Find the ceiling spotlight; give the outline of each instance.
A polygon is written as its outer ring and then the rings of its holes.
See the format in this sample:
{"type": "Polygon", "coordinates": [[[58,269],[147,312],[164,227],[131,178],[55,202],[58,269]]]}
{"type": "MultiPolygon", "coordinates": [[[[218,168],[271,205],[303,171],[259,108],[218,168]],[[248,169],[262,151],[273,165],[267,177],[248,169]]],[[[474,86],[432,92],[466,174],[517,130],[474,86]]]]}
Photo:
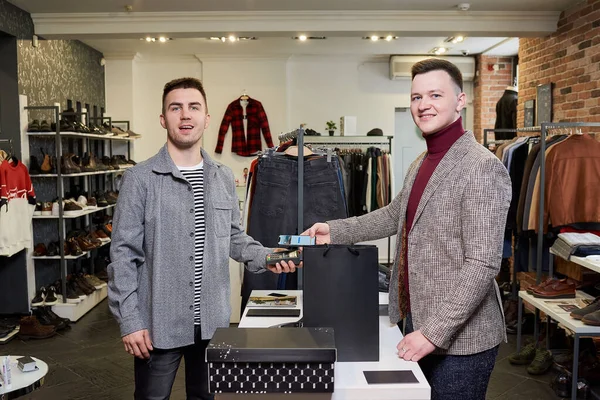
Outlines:
{"type": "Polygon", "coordinates": [[[373,41],[374,41],[374,42],[379,40],[379,37],[375,35],[374,35],[369,38],[373,41]]]}
{"type": "Polygon", "coordinates": [[[297,38],[301,41],[305,41],[307,40],[307,36],[305,35],[301,35],[297,38]]]}
{"type": "Polygon", "coordinates": [[[221,37],[221,41],[224,42],[226,42],[227,38],[225,37],[221,37]]]}
{"type": "Polygon", "coordinates": [[[160,38],[159,36],[159,41],[163,43],[165,43],[167,40],[167,38],[161,36],[160,38]]]}
{"type": "Polygon", "coordinates": [[[228,38],[230,42],[234,42],[237,41],[237,37],[233,35],[230,35],[228,38]]]}
{"type": "Polygon", "coordinates": [[[151,37],[147,37],[144,39],[148,42],[152,42],[152,38],[151,37]]]}
{"type": "Polygon", "coordinates": [[[390,41],[392,41],[394,37],[391,35],[389,35],[385,37],[385,40],[389,42],[390,41]]]}
{"type": "Polygon", "coordinates": [[[455,39],[458,44],[458,42],[462,42],[464,41],[464,37],[462,36],[457,36],[455,39]]]}
{"type": "Polygon", "coordinates": [[[445,53],[447,50],[447,49],[443,47],[439,47],[441,48],[438,48],[437,52],[439,52],[441,54],[445,53]]]}

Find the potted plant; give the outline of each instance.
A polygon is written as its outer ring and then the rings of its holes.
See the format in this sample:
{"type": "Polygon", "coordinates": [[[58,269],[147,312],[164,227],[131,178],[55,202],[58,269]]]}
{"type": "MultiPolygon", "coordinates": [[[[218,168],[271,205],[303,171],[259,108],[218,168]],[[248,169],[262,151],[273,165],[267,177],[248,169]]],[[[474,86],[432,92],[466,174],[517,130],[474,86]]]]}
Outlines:
{"type": "Polygon", "coordinates": [[[326,123],[328,132],[329,130],[329,135],[332,136],[334,135],[334,131],[337,129],[336,124],[334,121],[329,121],[327,122],[326,123]]]}

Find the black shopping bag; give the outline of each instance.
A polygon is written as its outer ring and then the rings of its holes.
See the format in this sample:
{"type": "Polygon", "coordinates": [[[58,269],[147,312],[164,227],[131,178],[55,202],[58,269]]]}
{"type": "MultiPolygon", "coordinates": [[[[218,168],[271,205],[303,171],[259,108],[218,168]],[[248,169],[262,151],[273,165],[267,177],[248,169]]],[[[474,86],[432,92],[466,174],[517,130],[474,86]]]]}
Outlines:
{"type": "Polygon", "coordinates": [[[303,326],[308,327],[333,327],[338,356],[337,361],[379,361],[378,251],[377,247],[370,245],[330,245],[324,246],[304,247],[303,256],[304,263],[303,274],[303,326]]]}

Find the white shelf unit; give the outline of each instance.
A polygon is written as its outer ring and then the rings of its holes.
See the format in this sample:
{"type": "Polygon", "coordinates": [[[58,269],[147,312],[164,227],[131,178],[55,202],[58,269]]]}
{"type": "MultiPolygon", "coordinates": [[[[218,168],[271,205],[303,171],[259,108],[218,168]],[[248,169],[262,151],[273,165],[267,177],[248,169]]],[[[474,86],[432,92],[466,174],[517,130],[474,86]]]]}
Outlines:
{"type": "Polygon", "coordinates": [[[107,297],[107,285],[103,285],[102,287],[89,295],[77,304],[65,303],[59,303],[53,306],[52,309],[56,314],[63,318],[67,318],[73,322],[77,321],[107,297]]]}
{"type": "MultiPolygon", "coordinates": [[[[58,134],[60,137],[83,138],[89,138],[99,140],[112,140],[129,141],[133,141],[137,139],[136,138],[117,136],[112,135],[112,136],[96,134],[85,133],[73,132],[59,132],[58,134]]],[[[57,135],[56,132],[27,132],[28,136],[48,137],[57,135]]]]}
{"type": "MultiPolygon", "coordinates": [[[[72,215],[63,215],[64,220],[65,219],[71,219],[80,217],[98,212],[104,210],[110,209],[114,207],[115,207],[114,203],[113,205],[109,205],[105,207],[99,207],[95,209],[85,210],[82,211],[72,215]]],[[[37,215],[32,217],[35,219],[59,219],[59,216],[52,215],[52,216],[37,215]]]]}
{"type": "MultiPolygon", "coordinates": [[[[595,335],[600,335],[600,327],[586,325],[579,320],[574,319],[569,316],[570,312],[563,310],[556,305],[558,301],[563,302],[568,302],[573,299],[554,299],[538,298],[524,291],[520,291],[519,296],[522,300],[533,306],[543,312],[554,320],[558,322],[574,333],[584,335],[588,334],[595,335]]],[[[582,299],[593,300],[593,297],[581,291],[576,291],[576,298],[582,299]]]]}
{"type": "MultiPolygon", "coordinates": [[[[62,174],[63,177],[69,177],[67,178],[84,176],[101,175],[119,173],[123,172],[128,168],[121,168],[117,170],[98,171],[90,172],[85,172],[70,174],[62,174]]],[[[56,174],[32,174],[31,177],[34,178],[56,178],[59,176],[56,174]]]]}
{"type": "MultiPolygon", "coordinates": [[[[45,138],[54,142],[55,154],[58,160],[63,153],[63,139],[79,140],[82,146],[78,149],[82,153],[89,152],[93,144],[104,148],[104,154],[113,157],[113,143],[126,144],[126,158],[131,159],[131,143],[138,138],[75,132],[60,132],[58,122],[62,117],[70,116],[89,120],[113,123],[126,123],[129,130],[129,121],[113,121],[109,118],[91,118],[85,113],[60,113],[59,107],[55,106],[25,107],[26,110],[49,111],[53,113],[53,119],[57,124],[56,130],[52,132],[27,132],[25,138],[45,138]]],[[[63,202],[65,179],[83,178],[83,191],[88,192],[92,191],[92,176],[103,177],[104,183],[113,182],[111,187],[114,191],[114,181],[108,177],[122,172],[130,166],[103,171],[83,172],[72,174],[65,174],[58,164],[59,173],[51,174],[37,174],[31,175],[32,179],[56,178],[56,193],[60,205],[63,202]]],[[[63,206],[60,207],[59,215],[41,216],[34,216],[34,220],[54,220],[58,222],[59,246],[63,246],[66,239],[66,220],[74,221],[75,228],[92,224],[89,215],[102,211],[112,209],[115,205],[108,206],[76,212],[71,215],[65,215],[63,206]],[[77,218],[86,217],[86,222],[81,225],[77,218]]],[[[52,307],[56,313],[61,316],[76,321],[106,297],[107,289],[105,284],[102,289],[98,290],[76,305],[63,302],[52,307]]],[[[53,256],[31,257],[35,260],[60,260],[60,276],[63,282],[62,293],[66,293],[67,261],[74,261],[80,263],[80,259],[92,257],[92,252],[110,243],[109,240],[97,248],[93,249],[78,256],[53,256]]],[[[109,187],[101,186],[96,189],[104,190],[109,187]]]]}
{"type": "MultiPolygon", "coordinates": [[[[34,259],[43,260],[59,260],[62,258],[61,257],[57,255],[58,256],[35,256],[31,257],[34,259]]],[[[88,256],[90,253],[89,251],[85,251],[80,255],[76,256],[70,255],[66,255],[64,258],[68,260],[73,260],[88,256]]],[[[110,239],[109,241],[105,241],[102,245],[96,248],[97,249],[101,248],[106,245],[110,244],[110,239]]]]}

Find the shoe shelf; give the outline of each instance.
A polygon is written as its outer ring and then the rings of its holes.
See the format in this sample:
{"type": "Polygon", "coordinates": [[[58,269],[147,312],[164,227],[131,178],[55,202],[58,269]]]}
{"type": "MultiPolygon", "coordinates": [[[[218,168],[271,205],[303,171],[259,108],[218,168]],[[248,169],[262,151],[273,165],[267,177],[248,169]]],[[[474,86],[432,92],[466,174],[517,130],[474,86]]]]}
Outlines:
{"type": "MultiPolygon", "coordinates": [[[[124,172],[128,167],[124,167],[126,168],[121,168],[117,170],[98,171],[90,172],[86,172],[70,174],[62,174],[62,177],[68,177],[66,178],[74,177],[87,176],[96,175],[100,175],[124,172]]],[[[30,176],[33,178],[55,178],[59,176],[56,174],[31,174],[30,176]]]]}
{"type": "MultiPolygon", "coordinates": [[[[100,140],[110,140],[129,141],[133,141],[138,138],[132,137],[114,136],[95,134],[84,133],[72,132],[59,132],[59,136],[63,137],[84,138],[90,138],[100,140]]],[[[48,137],[55,137],[57,132],[27,132],[27,136],[48,137]]]]}
{"type": "Polygon", "coordinates": [[[107,291],[108,293],[107,285],[103,285],[101,288],[88,295],[77,304],[67,303],[59,303],[53,306],[52,307],[53,312],[63,318],[67,318],[74,322],[78,321],[83,316],[107,297],[107,291]]]}
{"type": "MultiPolygon", "coordinates": [[[[537,309],[544,312],[548,316],[576,334],[583,335],[600,335],[600,327],[586,325],[581,321],[570,317],[570,311],[563,310],[558,306],[558,302],[570,303],[574,299],[554,299],[538,298],[524,291],[519,291],[519,297],[523,300],[537,309]]],[[[576,298],[592,300],[595,298],[581,291],[576,291],[576,298]]]]}
{"type": "Polygon", "coordinates": [[[11,341],[18,333],[20,329],[18,325],[15,329],[4,337],[2,338],[0,338],[0,345],[5,344],[11,341]]]}
{"type": "MultiPolygon", "coordinates": [[[[68,219],[72,218],[76,218],[108,209],[115,207],[115,205],[109,205],[105,207],[97,207],[96,209],[84,210],[76,214],[66,215],[65,216],[63,212],[63,218],[68,219]]],[[[49,216],[41,215],[34,215],[33,218],[36,219],[57,219],[60,217],[53,215],[49,216]]]]}
{"type": "MultiPolygon", "coordinates": [[[[600,261],[594,261],[590,260],[585,257],[572,256],[566,261],[570,261],[577,264],[596,272],[600,272],[600,261]]],[[[552,249],[550,249],[550,253],[560,257],[559,255],[555,253],[552,249]]]]}
{"type": "MultiPolygon", "coordinates": [[[[61,259],[60,255],[56,255],[58,256],[32,256],[32,259],[43,260],[59,260],[61,259]]],[[[66,260],[73,260],[81,258],[87,256],[92,251],[84,251],[81,255],[75,256],[71,255],[67,255],[63,258],[66,260]]],[[[103,247],[111,243],[110,239],[109,241],[106,241],[99,246],[92,250],[95,250],[103,247]]]]}

